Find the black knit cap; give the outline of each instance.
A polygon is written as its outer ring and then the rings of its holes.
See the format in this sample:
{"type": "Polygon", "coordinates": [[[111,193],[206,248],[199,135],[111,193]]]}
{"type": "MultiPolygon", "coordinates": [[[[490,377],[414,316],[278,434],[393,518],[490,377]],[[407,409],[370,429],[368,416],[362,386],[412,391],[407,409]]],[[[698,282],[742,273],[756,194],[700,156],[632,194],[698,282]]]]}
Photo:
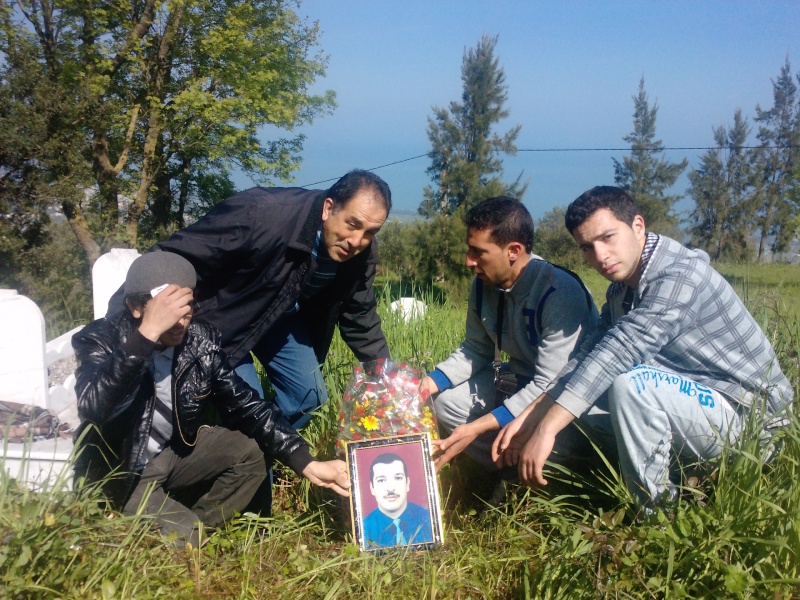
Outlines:
{"type": "Polygon", "coordinates": [[[150,293],[153,289],[166,284],[175,284],[181,287],[194,288],[196,284],[196,273],[191,263],[180,255],[171,252],[159,251],[152,251],[144,254],[133,261],[127,273],[124,288],[124,296],[129,296],[150,293]]]}

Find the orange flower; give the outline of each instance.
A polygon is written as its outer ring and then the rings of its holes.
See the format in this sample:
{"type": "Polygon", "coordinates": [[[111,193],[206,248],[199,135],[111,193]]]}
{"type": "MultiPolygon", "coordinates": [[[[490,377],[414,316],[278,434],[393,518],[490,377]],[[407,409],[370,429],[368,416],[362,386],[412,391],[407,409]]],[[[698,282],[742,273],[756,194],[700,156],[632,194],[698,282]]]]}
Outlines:
{"type": "Polygon", "coordinates": [[[375,417],[370,415],[371,416],[366,416],[361,419],[359,423],[365,430],[370,431],[376,431],[379,427],[379,421],[375,417]]]}

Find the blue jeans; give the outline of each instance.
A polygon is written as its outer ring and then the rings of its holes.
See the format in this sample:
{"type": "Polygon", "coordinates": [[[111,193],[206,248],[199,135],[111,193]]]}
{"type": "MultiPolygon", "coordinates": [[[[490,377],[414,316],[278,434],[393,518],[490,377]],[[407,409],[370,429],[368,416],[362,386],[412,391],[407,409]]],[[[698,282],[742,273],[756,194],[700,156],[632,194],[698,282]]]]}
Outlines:
{"type": "MultiPolygon", "coordinates": [[[[327,393],[319,366],[306,325],[298,314],[285,315],[253,348],[253,353],[263,365],[276,394],[275,402],[289,422],[298,429],[310,421],[312,412],[327,402],[327,393]]],[[[253,363],[249,361],[236,366],[236,373],[264,397],[263,390],[253,363]]]]}

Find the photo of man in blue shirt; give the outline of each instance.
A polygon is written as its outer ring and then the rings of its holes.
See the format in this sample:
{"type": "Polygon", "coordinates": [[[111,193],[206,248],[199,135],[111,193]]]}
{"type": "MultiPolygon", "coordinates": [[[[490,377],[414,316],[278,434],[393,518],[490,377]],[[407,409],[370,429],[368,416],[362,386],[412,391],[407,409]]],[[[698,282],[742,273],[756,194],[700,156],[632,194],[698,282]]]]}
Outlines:
{"type": "Polygon", "coordinates": [[[428,543],[433,542],[430,511],[408,500],[410,481],[404,460],[396,453],[386,452],[376,457],[370,467],[370,493],[375,497],[378,507],[370,512],[363,520],[364,539],[367,547],[389,547],[402,545],[428,543]]]}

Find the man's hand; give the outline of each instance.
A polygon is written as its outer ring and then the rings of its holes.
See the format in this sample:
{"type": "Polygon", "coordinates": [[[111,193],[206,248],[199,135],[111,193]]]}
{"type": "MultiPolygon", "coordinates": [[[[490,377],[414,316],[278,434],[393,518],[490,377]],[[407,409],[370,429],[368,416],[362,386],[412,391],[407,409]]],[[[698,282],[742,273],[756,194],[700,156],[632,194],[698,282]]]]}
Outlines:
{"type": "Polygon", "coordinates": [[[424,392],[428,391],[427,392],[429,396],[433,396],[435,394],[439,391],[438,387],[435,383],[431,377],[426,375],[421,381],[418,389],[418,393],[421,398],[425,396],[424,392]]]}
{"type": "Polygon", "coordinates": [[[541,410],[545,411],[544,415],[539,422],[519,455],[519,475],[522,483],[529,486],[540,485],[547,485],[547,481],[543,476],[543,468],[552,451],[557,434],[575,418],[571,413],[548,397],[540,404],[541,410]]]}
{"type": "Polygon", "coordinates": [[[496,418],[491,414],[487,414],[474,421],[457,426],[448,438],[437,440],[432,440],[432,443],[435,447],[434,457],[435,467],[437,472],[452,459],[463,451],[480,435],[485,432],[499,429],[499,424],[496,418]]]}
{"type": "Polygon", "coordinates": [[[303,470],[302,475],[308,479],[314,485],[331,489],[343,496],[349,497],[349,489],[351,485],[347,472],[346,463],[341,460],[333,460],[329,461],[313,461],[303,470]]]}
{"type": "Polygon", "coordinates": [[[162,334],[174,327],[179,321],[191,313],[191,304],[193,300],[193,291],[189,288],[180,288],[174,284],[170,285],[148,301],[144,310],[139,330],[142,335],[153,342],[157,342],[162,334]]]}
{"type": "Polygon", "coordinates": [[[549,398],[546,394],[542,394],[510,423],[503,428],[493,443],[491,452],[492,458],[499,468],[517,466],[520,453],[544,414],[540,406],[542,401],[549,398]]]}

